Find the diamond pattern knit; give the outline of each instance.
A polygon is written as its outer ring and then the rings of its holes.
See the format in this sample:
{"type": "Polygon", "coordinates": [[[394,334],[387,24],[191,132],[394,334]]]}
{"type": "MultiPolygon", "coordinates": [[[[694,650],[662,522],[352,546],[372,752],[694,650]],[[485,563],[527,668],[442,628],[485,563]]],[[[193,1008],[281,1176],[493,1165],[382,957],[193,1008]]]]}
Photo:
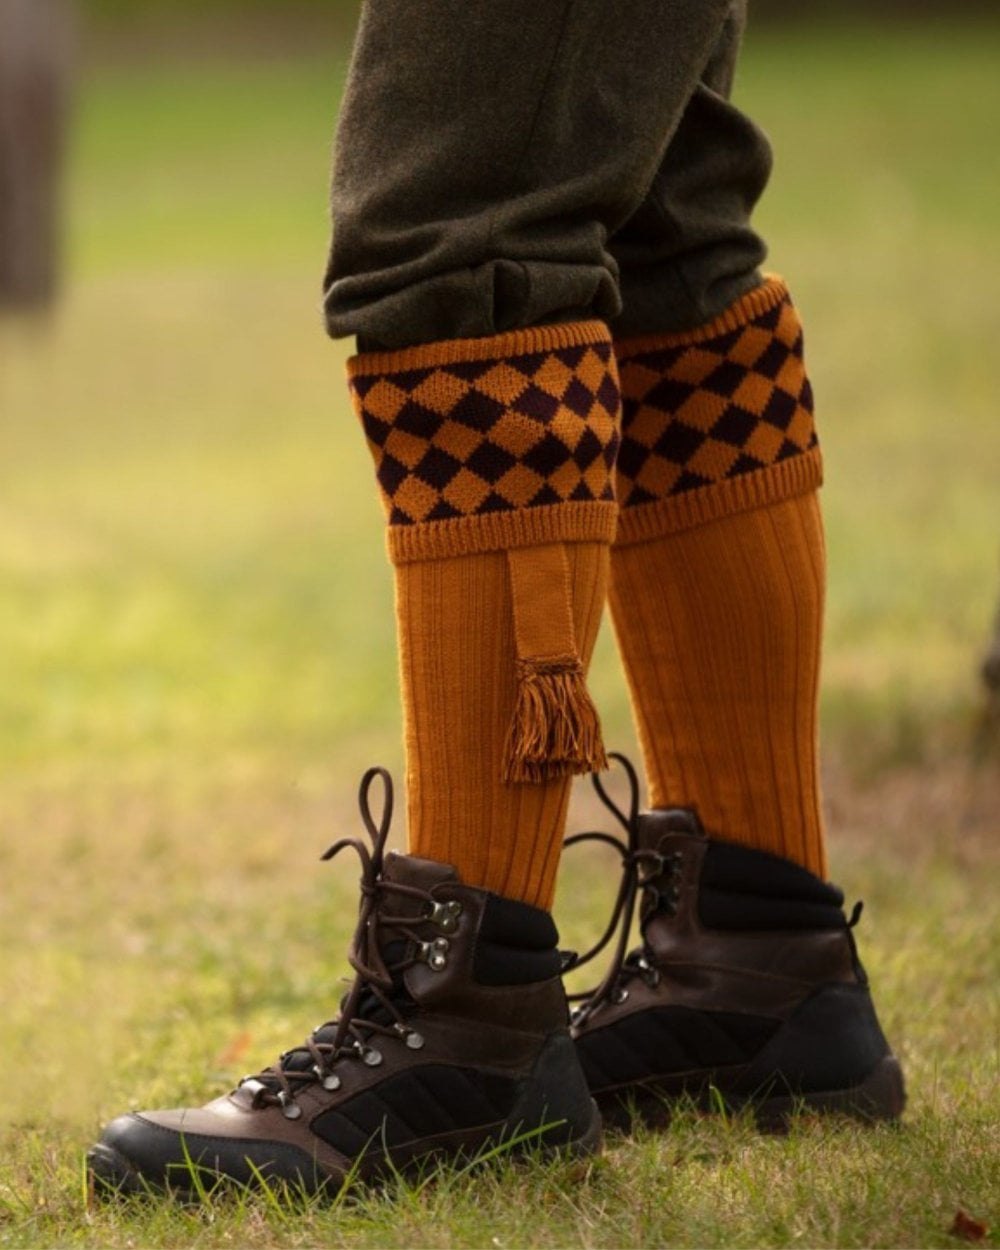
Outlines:
{"type": "Polygon", "coordinates": [[[771,279],[714,322],[692,333],[629,341],[617,345],[623,393],[623,437],[618,459],[618,495],[625,517],[623,528],[626,540],[640,518],[627,519],[631,510],[655,504],[667,528],[682,527],[689,512],[706,506],[716,514],[759,504],[758,491],[773,499],[815,487],[820,468],[811,389],[804,367],[802,325],[782,281],[771,279]],[[747,479],[723,497],[713,492],[671,510],[662,503],[736,479],[747,479]]]}
{"type": "Polygon", "coordinates": [[[614,508],[613,470],[618,447],[619,389],[609,332],[600,322],[548,327],[484,340],[469,340],[357,358],[349,370],[350,386],[374,460],[390,529],[569,504],[603,504],[599,516],[614,508]]]}

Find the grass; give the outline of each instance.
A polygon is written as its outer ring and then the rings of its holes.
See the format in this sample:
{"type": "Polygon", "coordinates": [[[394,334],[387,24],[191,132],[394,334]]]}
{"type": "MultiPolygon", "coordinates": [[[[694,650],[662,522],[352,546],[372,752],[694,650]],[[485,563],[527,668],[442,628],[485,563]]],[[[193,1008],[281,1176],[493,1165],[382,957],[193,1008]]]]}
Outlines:
{"type": "MultiPolygon", "coordinates": [[[[977,662],[997,591],[997,489],[1000,459],[992,344],[999,329],[992,118],[1000,104],[995,25],[938,29],[806,28],[750,38],[739,96],[774,137],[779,166],[760,220],[804,310],[826,448],[830,591],[824,710],[835,876],[867,905],[861,932],[884,1023],[908,1070],[912,1105],[902,1128],[871,1131],[804,1118],[787,1139],[759,1138],[746,1123],[683,1115],[668,1135],[619,1140],[593,1165],[504,1165],[303,1210],[246,1198],[189,1210],[151,1205],[87,1210],[81,1184],[81,1154],[102,1120],[129,1106],[200,1102],[304,1035],[337,998],[354,881],[317,863],[321,850],[353,822],[350,795],[359,769],[376,757],[400,770],[391,591],[368,462],[344,398],[341,346],[320,335],[317,286],[326,239],[325,154],[344,65],[341,48],[233,59],[207,47],[196,61],[118,55],[84,80],[70,181],[69,293],[52,327],[0,326],[0,1002],[0,1052],[6,1058],[0,1153],[0,1246],[556,1246],[689,1245],[948,1246],[956,1208],[1000,1225],[1000,1032],[996,837],[1000,796],[996,764],[968,762],[977,662]]],[[[558,915],[567,945],[587,944],[607,899],[603,862],[583,851],[566,865],[558,915]]],[[[601,638],[593,679],[612,741],[631,746],[627,704],[609,637],[601,638]]],[[[596,817],[581,786],[573,823],[596,817]]]]}

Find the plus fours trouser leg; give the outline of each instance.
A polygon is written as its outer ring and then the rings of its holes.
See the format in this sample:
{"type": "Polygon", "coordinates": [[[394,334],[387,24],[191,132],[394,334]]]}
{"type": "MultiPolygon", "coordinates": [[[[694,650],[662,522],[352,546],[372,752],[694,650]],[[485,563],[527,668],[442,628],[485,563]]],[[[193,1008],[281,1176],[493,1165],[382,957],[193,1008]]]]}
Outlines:
{"type": "Polygon", "coordinates": [[[701,81],[694,91],[646,199],[610,244],[619,263],[625,308],[614,324],[623,395],[623,439],[618,462],[619,531],[612,557],[612,611],[642,739],[652,810],[620,815],[629,835],[613,923],[620,936],[612,962],[574,1017],[574,1036],[590,1087],[607,1119],[628,1123],[634,1111],[663,1124],[677,1096],[753,1108],[764,1124],[783,1123],[798,1104],[872,1119],[897,1118],[906,1101],[902,1073],[881,1030],[853,937],[859,909],[846,916],[841,891],[827,881],[816,763],[816,703],[824,580],[823,540],[817,498],[821,469],[798,315],[782,282],[756,273],[763,251],[749,224],[750,211],[766,180],[770,158],[764,137],[727,100],[743,17],[735,5],[701,81]],[[633,905],[639,912],[640,945],[627,951],[633,905]]]}

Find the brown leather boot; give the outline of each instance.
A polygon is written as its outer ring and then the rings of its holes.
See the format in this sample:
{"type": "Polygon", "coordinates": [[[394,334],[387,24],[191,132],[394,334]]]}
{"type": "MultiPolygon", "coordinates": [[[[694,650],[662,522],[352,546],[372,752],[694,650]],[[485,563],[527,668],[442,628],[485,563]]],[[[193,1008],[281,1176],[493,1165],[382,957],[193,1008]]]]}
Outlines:
{"type": "Polygon", "coordinates": [[[796,1106],[847,1113],[865,1120],[894,1119],[901,1114],[905,1100],[902,1072],[879,1026],[852,933],[862,905],[845,918],[842,892],[787,859],[707,837],[692,809],[638,811],[638,780],[627,759],[614,757],[627,771],[632,789],[629,813],[620,812],[595,776],[597,791],[626,831],[626,845],[605,834],[581,834],[567,842],[598,839],[620,848],[624,874],[611,921],[599,944],[570,966],[586,963],[618,933],[617,949],[607,975],[574,1012],[573,1031],[584,1072],[607,1122],[627,1127],[634,1111],[653,1124],[667,1121],[671,1100],[686,1094],[707,1105],[753,1106],[762,1126],[780,1126],[796,1106]],[[639,898],[641,946],[626,954],[634,911],[639,898]]]}
{"type": "Polygon", "coordinates": [[[555,926],[547,912],[463,885],[448,865],[397,854],[383,855],[392,806],[391,779],[383,769],[371,769],[361,784],[361,811],[375,850],[358,839],[341,839],[324,858],[352,846],[362,861],[360,915],[348,959],[357,974],[337,1019],[318,1028],[303,1045],[284,1053],[275,1065],[242,1080],[237,1089],[199,1109],[132,1113],[113,1120],[87,1158],[91,1175],[101,1187],[132,1192],[169,1189],[188,1194],[198,1189],[194,1170],[207,1187],[223,1179],[247,1184],[281,1179],[310,1192],[338,1187],[351,1172],[364,1179],[435,1156],[468,1158],[499,1143],[523,1141],[586,1155],[600,1147],[600,1122],[569,1037],[555,926]],[[377,828],[369,809],[369,791],[376,776],[385,786],[385,810],[377,828]]]}

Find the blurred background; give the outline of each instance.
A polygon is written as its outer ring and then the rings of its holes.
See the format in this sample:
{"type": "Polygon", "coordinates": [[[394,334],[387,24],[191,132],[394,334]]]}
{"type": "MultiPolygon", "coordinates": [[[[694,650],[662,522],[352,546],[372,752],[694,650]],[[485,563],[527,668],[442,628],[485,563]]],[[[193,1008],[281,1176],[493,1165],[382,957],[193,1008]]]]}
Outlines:
{"type": "MultiPolygon", "coordinates": [[[[337,834],[354,830],[353,794],[359,769],[376,760],[401,770],[391,583],[368,458],[347,402],[342,368],[349,346],[324,339],[318,290],[327,244],[328,155],[356,12],[353,3],[0,0],[0,774],[0,1049],[12,1064],[34,1053],[40,1035],[60,1041],[46,1068],[72,1076],[53,1093],[27,1083],[4,1098],[8,1123],[63,1126],[71,1145],[125,1104],[204,1097],[315,1022],[317,986],[331,999],[353,887],[315,862],[337,834]]],[[[956,1059],[955,1034],[995,1046],[995,1015],[960,1026],[913,1014],[927,968],[955,977],[960,957],[994,970],[1000,752],[986,669],[1000,588],[1000,290],[999,29],[994,7],[936,3],[832,5],[754,1],[736,98],[772,135],[778,164],[758,221],[803,313],[826,458],[830,582],[822,718],[835,876],[871,902],[873,962],[890,984],[887,1025],[917,1074],[956,1059]]],[[[634,750],[623,681],[606,631],[592,678],[610,743],[634,750]]],[[[585,857],[565,871],[581,903],[559,917],[571,943],[583,943],[604,891],[585,857]]],[[[582,784],[574,822],[593,816],[582,784]]]]}

